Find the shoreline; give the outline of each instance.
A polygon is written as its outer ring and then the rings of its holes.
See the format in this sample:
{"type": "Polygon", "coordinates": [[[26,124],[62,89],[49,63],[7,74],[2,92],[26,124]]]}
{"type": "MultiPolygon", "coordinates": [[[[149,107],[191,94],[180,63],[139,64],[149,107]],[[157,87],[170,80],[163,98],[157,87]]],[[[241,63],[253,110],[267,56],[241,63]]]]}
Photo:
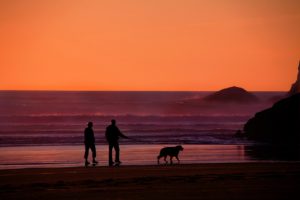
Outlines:
{"type": "MultiPolygon", "coordinates": [[[[79,146],[42,146],[28,147],[25,149],[21,147],[12,147],[0,148],[0,169],[33,168],[44,168],[67,167],[83,166],[84,161],[83,156],[84,151],[83,146],[77,145],[79,146]]],[[[179,155],[182,164],[213,163],[219,162],[223,163],[230,162],[239,162],[252,161],[251,158],[247,157],[244,151],[245,147],[242,145],[184,145],[184,150],[179,155]]],[[[121,145],[121,159],[123,162],[123,166],[131,165],[157,165],[157,156],[162,148],[166,146],[174,146],[172,145],[125,145],[121,145]]],[[[108,150],[107,145],[97,146],[97,159],[99,162],[99,166],[106,166],[108,162],[108,150]]],[[[163,159],[160,160],[163,164],[163,159]]],[[[178,161],[174,160],[175,164],[178,161]]]]}
{"type": "Polygon", "coordinates": [[[220,163],[190,164],[166,166],[159,166],[155,165],[145,166],[95,167],[83,168],[85,167],[59,168],[20,169],[0,170],[0,199],[52,199],[56,198],[61,199],[92,199],[96,198],[107,199],[178,199],[288,199],[288,197],[299,198],[300,194],[298,190],[300,186],[300,162],[271,162],[256,162],[254,163],[220,163]]]}

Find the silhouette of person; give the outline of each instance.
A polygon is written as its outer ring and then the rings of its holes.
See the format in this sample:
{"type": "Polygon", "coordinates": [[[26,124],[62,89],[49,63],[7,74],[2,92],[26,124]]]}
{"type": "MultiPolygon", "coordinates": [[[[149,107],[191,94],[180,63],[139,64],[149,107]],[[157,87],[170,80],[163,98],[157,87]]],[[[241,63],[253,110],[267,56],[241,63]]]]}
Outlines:
{"type": "Polygon", "coordinates": [[[120,158],[120,154],[119,141],[118,143],[119,137],[129,139],[128,137],[121,133],[121,132],[117,126],[116,125],[116,120],[112,119],[114,120],[111,120],[111,125],[109,125],[106,129],[106,134],[105,132],[106,139],[109,145],[109,166],[113,166],[114,162],[113,163],[112,152],[113,147],[115,150],[115,163],[117,164],[121,164],[120,158]]]}
{"type": "Polygon", "coordinates": [[[97,164],[98,163],[95,159],[96,157],[96,153],[95,140],[93,128],[93,124],[92,122],[88,122],[86,129],[85,127],[84,136],[85,152],[84,156],[85,160],[85,164],[86,166],[90,164],[88,160],[89,150],[90,148],[92,152],[93,162],[93,164],[97,164]]]}

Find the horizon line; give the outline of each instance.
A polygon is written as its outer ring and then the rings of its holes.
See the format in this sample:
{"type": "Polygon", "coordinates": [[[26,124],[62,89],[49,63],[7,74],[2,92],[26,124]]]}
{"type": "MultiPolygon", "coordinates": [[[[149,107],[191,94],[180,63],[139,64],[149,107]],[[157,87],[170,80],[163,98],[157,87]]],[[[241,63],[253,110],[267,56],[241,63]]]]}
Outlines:
{"type": "MultiPolygon", "coordinates": [[[[221,88],[223,89],[215,90],[67,90],[61,89],[63,90],[57,89],[34,89],[36,90],[28,89],[0,89],[0,92],[216,92],[226,88],[221,88]]],[[[287,92],[289,91],[277,90],[247,90],[245,91],[254,92],[287,92]]]]}

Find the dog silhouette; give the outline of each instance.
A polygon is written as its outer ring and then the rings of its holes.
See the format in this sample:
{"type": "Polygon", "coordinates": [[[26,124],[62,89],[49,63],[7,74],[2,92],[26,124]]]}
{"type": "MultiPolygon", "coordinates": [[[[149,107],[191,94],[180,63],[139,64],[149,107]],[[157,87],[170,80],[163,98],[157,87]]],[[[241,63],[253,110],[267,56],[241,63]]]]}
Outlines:
{"type": "Polygon", "coordinates": [[[164,161],[165,161],[167,165],[168,161],[166,160],[167,156],[170,156],[170,164],[173,164],[173,161],[172,160],[174,156],[177,160],[179,165],[180,161],[178,157],[180,151],[183,151],[183,148],[180,144],[179,146],[172,147],[168,147],[162,148],[160,151],[160,153],[157,157],[157,163],[160,164],[160,158],[164,157],[164,161]]]}

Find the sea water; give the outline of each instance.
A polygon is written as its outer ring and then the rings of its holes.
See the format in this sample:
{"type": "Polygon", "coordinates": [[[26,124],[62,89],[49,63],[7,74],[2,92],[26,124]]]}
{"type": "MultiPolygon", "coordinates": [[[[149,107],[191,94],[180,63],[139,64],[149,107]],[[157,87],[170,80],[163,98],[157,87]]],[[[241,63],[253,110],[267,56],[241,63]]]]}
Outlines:
{"type": "Polygon", "coordinates": [[[106,126],[110,124],[111,119],[115,119],[120,130],[131,139],[120,141],[121,147],[121,154],[124,164],[151,164],[156,163],[156,157],[160,148],[182,144],[185,148],[181,156],[184,163],[248,161],[252,159],[244,155],[244,147],[254,143],[247,140],[233,137],[236,131],[243,128],[243,126],[255,113],[272,105],[272,99],[283,94],[279,92],[255,92],[261,101],[256,103],[246,104],[234,103],[230,104],[221,102],[215,103],[205,102],[201,99],[212,92],[68,92],[46,91],[0,91],[0,168],[10,168],[42,166],[76,166],[82,164],[83,156],[83,132],[88,121],[93,121],[98,157],[103,165],[107,157],[107,148],[104,135],[106,126]]]}

